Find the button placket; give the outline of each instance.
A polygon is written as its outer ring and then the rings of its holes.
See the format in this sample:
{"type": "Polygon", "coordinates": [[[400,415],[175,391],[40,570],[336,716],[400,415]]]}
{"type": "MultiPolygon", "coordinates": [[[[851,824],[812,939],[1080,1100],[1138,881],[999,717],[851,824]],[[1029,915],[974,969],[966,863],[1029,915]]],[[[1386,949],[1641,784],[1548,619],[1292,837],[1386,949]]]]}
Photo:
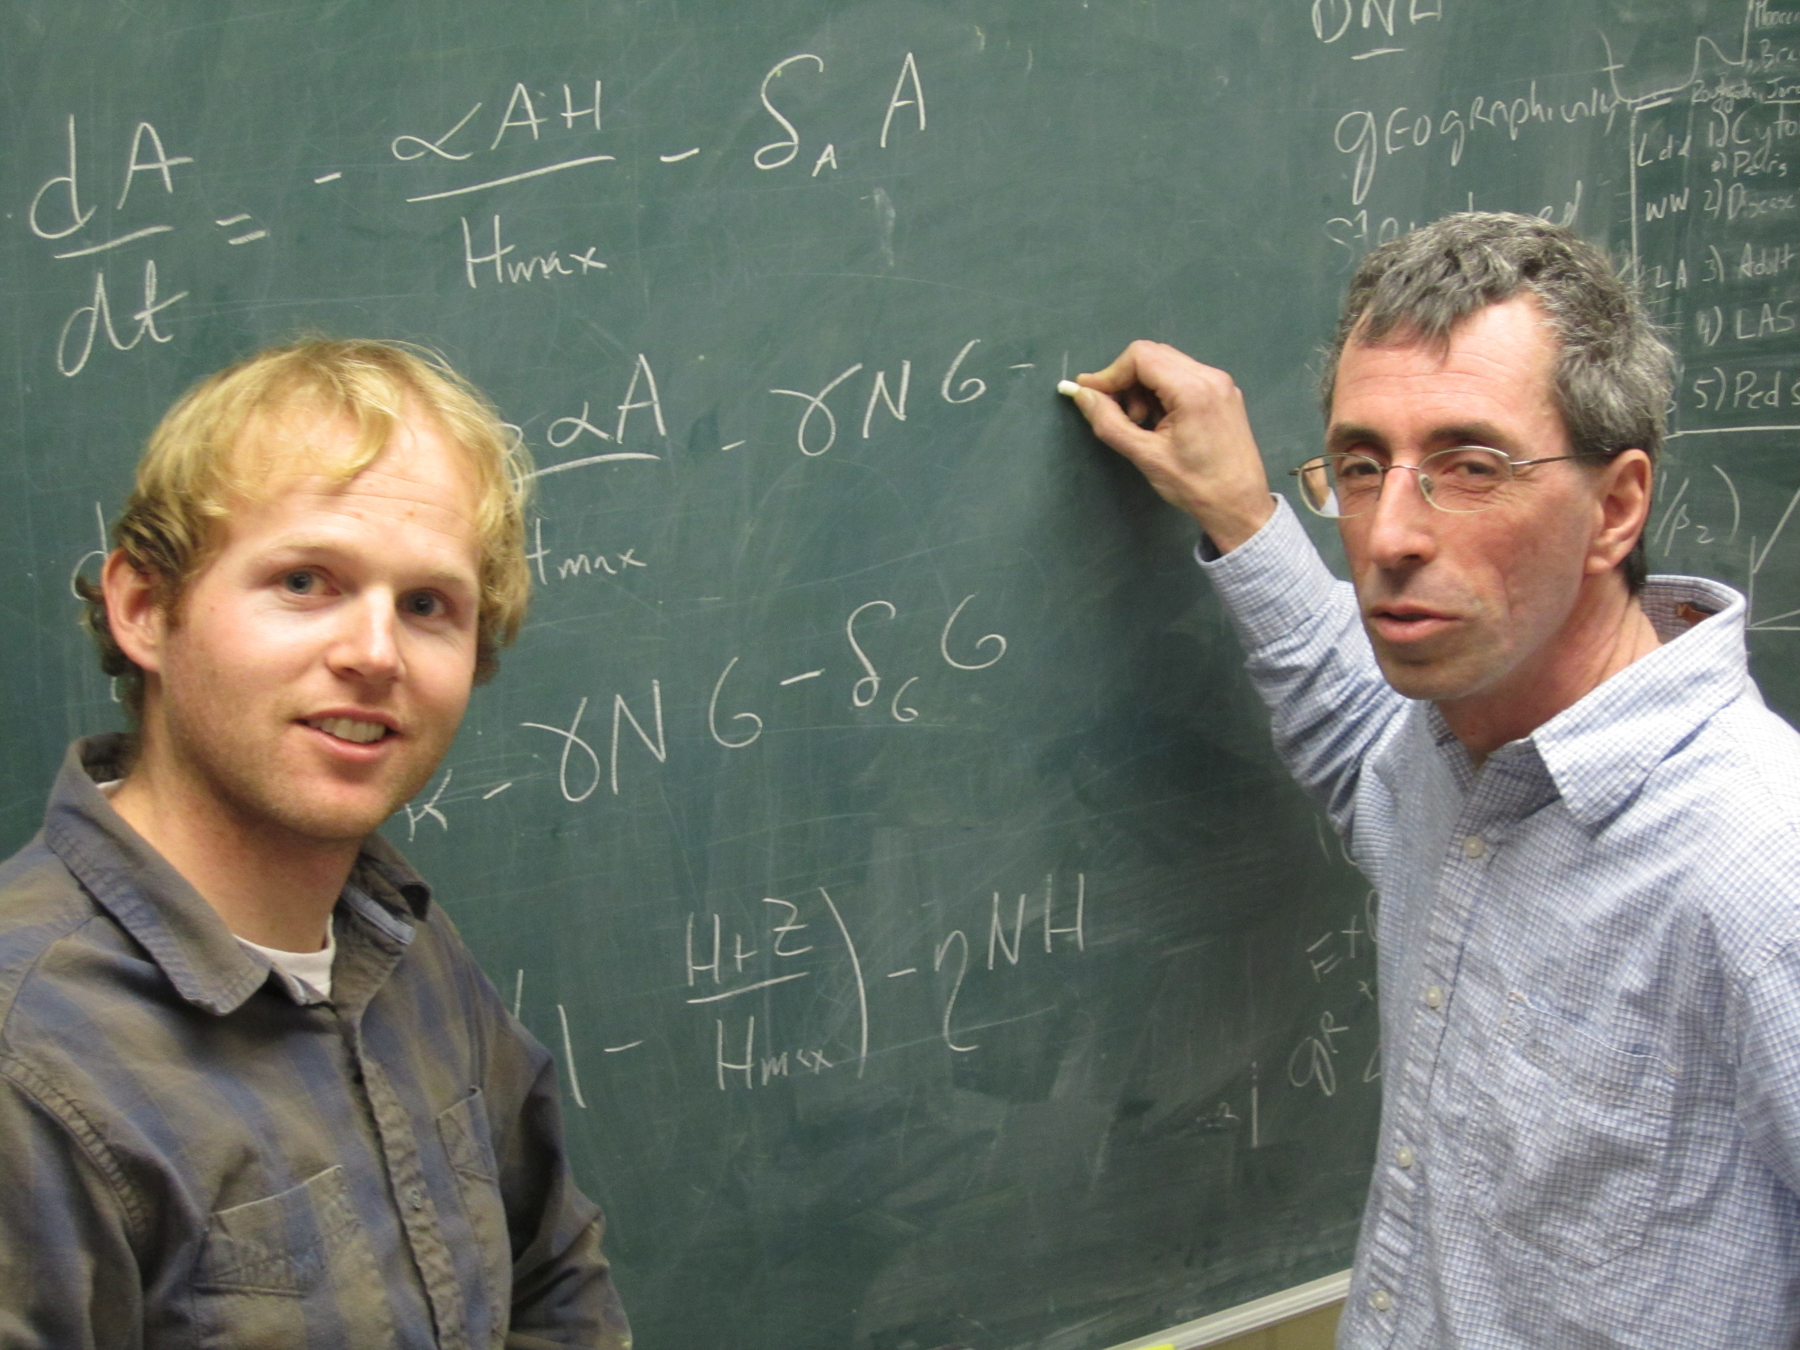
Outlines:
{"type": "Polygon", "coordinates": [[[462,1292],[456,1276],[454,1260],[444,1241],[439,1219],[421,1172],[418,1141],[405,1108],[379,1061],[367,1055],[358,1030],[352,1032],[352,1049],[363,1068],[367,1092],[388,1171],[390,1186],[399,1206],[400,1223],[418,1269],[436,1329],[438,1344],[446,1350],[470,1350],[463,1318],[462,1292]]]}
{"type": "Polygon", "coordinates": [[[1370,1258],[1366,1306],[1378,1315],[1397,1310],[1398,1290],[1404,1287],[1416,1258],[1420,1224],[1426,1219],[1425,1178],[1416,1171],[1421,1158],[1412,1139],[1431,1139],[1429,1103],[1438,1074],[1443,1043],[1451,1028],[1448,1011],[1454,992],[1451,980],[1487,888],[1493,845],[1475,824],[1482,816],[1481,803],[1467,801],[1443,838],[1431,901],[1431,912],[1418,941],[1417,991],[1405,1062],[1388,1079],[1391,1125],[1388,1180],[1377,1188],[1378,1204],[1368,1247],[1370,1258]]]}

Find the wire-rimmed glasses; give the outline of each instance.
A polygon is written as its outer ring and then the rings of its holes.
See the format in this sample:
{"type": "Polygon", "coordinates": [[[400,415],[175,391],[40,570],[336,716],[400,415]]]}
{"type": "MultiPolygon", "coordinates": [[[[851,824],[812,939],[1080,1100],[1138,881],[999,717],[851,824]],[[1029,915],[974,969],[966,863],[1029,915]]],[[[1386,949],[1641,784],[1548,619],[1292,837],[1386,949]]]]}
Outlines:
{"type": "Polygon", "coordinates": [[[1402,469],[1414,472],[1425,501],[1441,511],[1460,514],[1484,511],[1502,503],[1518,469],[1565,460],[1592,458],[1588,453],[1517,461],[1503,452],[1484,446],[1459,446],[1432,452],[1415,465],[1387,464],[1364,454],[1339,452],[1320,455],[1288,472],[1299,479],[1303,503],[1316,514],[1331,519],[1352,518],[1374,510],[1389,471],[1402,469]]]}

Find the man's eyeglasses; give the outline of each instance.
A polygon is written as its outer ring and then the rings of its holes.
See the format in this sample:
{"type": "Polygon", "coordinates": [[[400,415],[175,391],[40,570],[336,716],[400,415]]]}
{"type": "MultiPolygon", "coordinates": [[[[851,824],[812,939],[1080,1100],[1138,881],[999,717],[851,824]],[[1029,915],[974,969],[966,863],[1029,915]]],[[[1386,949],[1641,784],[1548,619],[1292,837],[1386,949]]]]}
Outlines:
{"type": "Polygon", "coordinates": [[[1517,470],[1540,464],[1595,457],[1589,453],[1517,461],[1499,450],[1478,446],[1460,446],[1433,452],[1416,465],[1388,464],[1358,453],[1330,453],[1319,456],[1288,472],[1299,479],[1303,503],[1317,515],[1334,519],[1354,517],[1374,510],[1389,472],[1402,469],[1415,472],[1422,495],[1433,508],[1452,513],[1473,513],[1493,508],[1503,502],[1517,470]]]}

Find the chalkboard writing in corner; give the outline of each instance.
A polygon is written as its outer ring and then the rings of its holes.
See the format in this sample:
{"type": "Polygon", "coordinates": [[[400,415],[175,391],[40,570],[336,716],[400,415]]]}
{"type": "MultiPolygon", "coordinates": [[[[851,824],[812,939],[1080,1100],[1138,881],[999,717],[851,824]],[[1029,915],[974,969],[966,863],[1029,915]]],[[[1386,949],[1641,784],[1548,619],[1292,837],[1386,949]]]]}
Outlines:
{"type": "Polygon", "coordinates": [[[1414,222],[1466,206],[1544,211],[1609,244],[1634,266],[1684,361],[1650,545],[1655,568],[1716,575],[1751,592],[1753,659],[1772,703],[1800,712],[1800,343],[1800,21],[1758,0],[1657,7],[1483,0],[1098,0],[453,2],[439,5],[23,2],[0,49],[1,553],[11,585],[0,615],[0,846],[24,842],[67,738],[119,720],[74,620],[71,575],[94,567],[143,435],[192,378],[301,328],[429,341],[496,396],[537,457],[533,620],[430,786],[391,823],[521,1018],[558,1055],[579,1176],[610,1213],[609,1247],[643,1345],[752,1350],[1097,1349],[1335,1273],[1350,1261],[1379,1102],[1371,903],[1318,814],[1282,776],[1230,633],[1188,559],[1192,531],[1090,438],[1053,385],[1148,334],[1233,370],[1277,469],[1316,445],[1311,362],[1358,256],[1414,222]]]}

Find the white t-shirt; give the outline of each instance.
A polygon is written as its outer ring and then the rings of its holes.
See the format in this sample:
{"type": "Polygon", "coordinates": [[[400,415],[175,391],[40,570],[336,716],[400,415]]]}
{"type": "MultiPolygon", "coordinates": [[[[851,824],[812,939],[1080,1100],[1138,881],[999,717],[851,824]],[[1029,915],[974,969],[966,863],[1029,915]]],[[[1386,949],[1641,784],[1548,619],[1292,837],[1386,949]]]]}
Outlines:
{"type": "Polygon", "coordinates": [[[244,946],[266,958],[285,979],[302,984],[304,989],[294,991],[298,997],[310,1002],[309,996],[313,991],[326,998],[330,997],[332,982],[332,966],[335,955],[335,936],[328,924],[326,946],[317,952],[291,952],[269,948],[238,937],[244,946]]]}
{"type": "MultiPolygon", "coordinates": [[[[310,1001],[310,995],[314,993],[328,999],[331,992],[331,970],[335,955],[335,934],[327,923],[327,943],[322,950],[314,952],[290,952],[265,947],[234,934],[245,947],[269,960],[279,974],[291,984],[296,981],[303,987],[292,991],[301,1001],[310,1001]]],[[[100,791],[110,798],[124,780],[116,779],[97,785],[100,791]]]]}

